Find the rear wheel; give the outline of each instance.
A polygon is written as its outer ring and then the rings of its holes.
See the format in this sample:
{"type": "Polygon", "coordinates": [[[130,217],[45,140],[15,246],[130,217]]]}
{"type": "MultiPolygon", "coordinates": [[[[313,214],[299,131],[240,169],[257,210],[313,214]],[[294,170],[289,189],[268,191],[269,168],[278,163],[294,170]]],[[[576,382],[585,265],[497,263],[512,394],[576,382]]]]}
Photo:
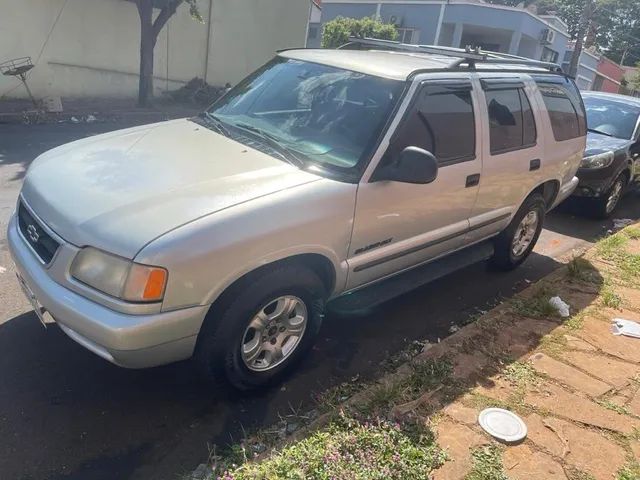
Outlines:
{"type": "Polygon", "coordinates": [[[623,194],[625,186],[627,182],[627,177],[625,173],[621,173],[616,179],[610,189],[603,195],[593,200],[594,201],[593,214],[596,218],[603,219],[609,218],[617,206],[623,194]]]}
{"type": "Polygon", "coordinates": [[[533,249],[541,232],[546,212],[546,205],[542,195],[535,193],[528,197],[515,215],[508,227],[495,238],[494,245],[495,251],[490,263],[495,267],[502,270],[510,270],[515,268],[527,259],[533,249]]]}
{"type": "Polygon", "coordinates": [[[233,298],[218,311],[211,311],[199,336],[194,359],[199,369],[209,381],[216,383],[224,379],[238,389],[247,390],[275,383],[291,370],[313,343],[321,325],[325,293],[323,283],[313,271],[302,266],[291,265],[272,268],[252,277],[233,293],[233,298]]]}

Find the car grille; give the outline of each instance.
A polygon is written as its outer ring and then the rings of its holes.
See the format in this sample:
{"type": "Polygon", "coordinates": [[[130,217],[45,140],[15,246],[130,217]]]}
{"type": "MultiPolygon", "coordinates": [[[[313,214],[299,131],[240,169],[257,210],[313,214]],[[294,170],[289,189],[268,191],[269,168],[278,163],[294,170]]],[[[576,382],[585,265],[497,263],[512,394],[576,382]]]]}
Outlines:
{"type": "Polygon", "coordinates": [[[59,246],[58,242],[51,237],[40,225],[30,212],[20,203],[18,210],[18,223],[20,232],[26,241],[38,256],[45,264],[49,264],[53,258],[59,246]]]}

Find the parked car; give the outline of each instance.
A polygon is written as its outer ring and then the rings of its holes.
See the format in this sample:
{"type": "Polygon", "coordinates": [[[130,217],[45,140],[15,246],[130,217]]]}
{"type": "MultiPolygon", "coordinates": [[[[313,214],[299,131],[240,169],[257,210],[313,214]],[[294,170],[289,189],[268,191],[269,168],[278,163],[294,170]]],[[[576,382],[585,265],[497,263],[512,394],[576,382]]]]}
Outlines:
{"type": "Polygon", "coordinates": [[[312,344],[320,328],[325,303],[413,268],[483,246],[499,269],[513,269],[527,258],[538,239],[546,212],[572,193],[585,142],[584,110],[574,83],[552,65],[448,49],[416,51],[398,44],[361,42],[355,50],[286,50],[235,87],[199,117],[143,126],[80,140],[42,154],[29,168],[7,236],[21,283],[37,314],[46,309],[67,335],[104,359],[125,367],[149,367],[189,358],[211,379],[225,378],[241,390],[261,386],[279,379],[312,344]]]}
{"type": "Polygon", "coordinates": [[[598,92],[583,92],[582,96],[584,101],[587,115],[588,130],[586,151],[577,174],[581,182],[573,195],[581,198],[587,213],[598,218],[607,218],[612,214],[627,187],[640,177],[640,99],[622,95],[598,92]]]}

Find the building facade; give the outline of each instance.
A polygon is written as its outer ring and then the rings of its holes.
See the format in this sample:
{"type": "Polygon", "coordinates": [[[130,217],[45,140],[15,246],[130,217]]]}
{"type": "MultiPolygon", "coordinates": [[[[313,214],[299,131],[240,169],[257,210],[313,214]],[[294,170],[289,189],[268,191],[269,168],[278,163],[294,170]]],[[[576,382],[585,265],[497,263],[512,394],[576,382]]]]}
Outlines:
{"type": "MultiPolygon", "coordinates": [[[[36,97],[51,96],[132,96],[137,92],[138,84],[140,25],[136,5],[129,0],[20,0],[5,2],[0,20],[0,63],[18,57],[30,56],[36,65],[29,74],[28,81],[36,97]]],[[[273,56],[277,49],[305,46],[310,10],[309,0],[199,0],[198,5],[205,22],[201,23],[189,17],[189,7],[181,6],[162,31],[155,46],[154,93],[176,88],[195,77],[204,78],[211,84],[235,83],[273,56]]],[[[0,97],[24,97],[26,93],[17,78],[0,76],[0,97]]]]}
{"type": "Polygon", "coordinates": [[[399,40],[406,43],[439,45],[456,47],[479,46],[484,49],[541,60],[557,62],[564,57],[569,36],[565,25],[556,17],[536,15],[533,11],[515,7],[509,7],[468,0],[322,0],[322,24],[339,16],[358,18],[373,16],[396,25],[399,32],[399,40]]]}

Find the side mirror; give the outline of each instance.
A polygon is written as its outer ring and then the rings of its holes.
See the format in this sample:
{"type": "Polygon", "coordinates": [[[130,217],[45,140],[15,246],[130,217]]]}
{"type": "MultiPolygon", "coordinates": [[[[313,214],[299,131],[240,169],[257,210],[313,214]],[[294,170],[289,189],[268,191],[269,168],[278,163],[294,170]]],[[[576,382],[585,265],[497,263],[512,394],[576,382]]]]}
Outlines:
{"type": "Polygon", "coordinates": [[[438,165],[436,157],[429,151],[416,147],[411,146],[405,148],[400,154],[397,160],[386,165],[377,171],[373,181],[381,181],[385,180],[405,183],[420,184],[427,184],[432,182],[437,178],[438,170],[438,165]]]}

